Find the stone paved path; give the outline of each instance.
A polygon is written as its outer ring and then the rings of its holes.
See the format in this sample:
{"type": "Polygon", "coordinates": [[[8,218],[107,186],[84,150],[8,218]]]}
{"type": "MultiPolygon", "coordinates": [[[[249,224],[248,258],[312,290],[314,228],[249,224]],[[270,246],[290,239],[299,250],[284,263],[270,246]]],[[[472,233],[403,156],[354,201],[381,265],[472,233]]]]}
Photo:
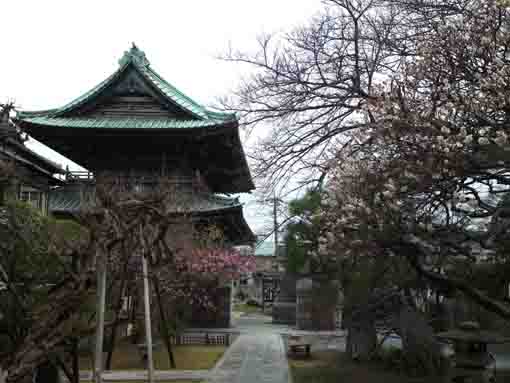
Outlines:
{"type": "MultiPolygon", "coordinates": [[[[309,338],[313,349],[345,348],[345,333],[341,331],[323,332],[298,331],[288,326],[271,324],[271,318],[265,316],[239,318],[234,328],[224,329],[190,329],[191,332],[228,332],[240,334],[221,359],[212,370],[180,371],[156,371],[156,381],[187,380],[198,380],[207,383],[287,383],[291,381],[286,353],[285,340],[289,334],[298,334],[309,338]]],[[[105,381],[123,381],[146,380],[146,371],[105,371],[103,377],[105,381]]],[[[90,380],[92,375],[90,371],[82,371],[81,380],[90,380]]]]}
{"type": "Polygon", "coordinates": [[[206,383],[288,383],[290,380],[289,369],[284,344],[280,335],[268,333],[260,333],[258,334],[243,334],[238,337],[212,371],[206,383]]]}

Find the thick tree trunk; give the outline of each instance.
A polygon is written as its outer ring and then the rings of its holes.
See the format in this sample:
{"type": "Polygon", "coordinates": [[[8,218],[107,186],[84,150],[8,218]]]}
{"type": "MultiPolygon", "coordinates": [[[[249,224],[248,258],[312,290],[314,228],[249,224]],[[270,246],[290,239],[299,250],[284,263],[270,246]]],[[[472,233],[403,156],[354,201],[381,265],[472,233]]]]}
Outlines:
{"type": "Polygon", "coordinates": [[[60,383],[60,371],[56,365],[48,361],[38,366],[35,375],[34,383],[60,383]]]}
{"type": "Polygon", "coordinates": [[[35,321],[24,341],[14,355],[8,367],[8,375],[6,381],[10,383],[25,381],[26,377],[31,377],[37,365],[43,364],[47,361],[49,352],[61,345],[64,340],[72,334],[73,328],[71,324],[75,319],[75,314],[88,298],[88,293],[93,286],[92,273],[86,273],[77,278],[70,278],[50,292],[48,302],[37,308],[34,312],[33,316],[42,319],[35,321]]]}
{"type": "Polygon", "coordinates": [[[372,357],[377,345],[377,335],[374,321],[367,319],[361,319],[358,321],[351,321],[350,318],[347,322],[348,333],[346,349],[349,356],[355,360],[368,360],[372,357]]]}
{"type": "Polygon", "coordinates": [[[79,338],[73,338],[72,341],[72,350],[71,354],[72,362],[73,383],[80,383],[79,364],[79,338]]]}
{"type": "Polygon", "coordinates": [[[439,344],[435,339],[433,329],[426,321],[423,315],[408,306],[404,305],[401,309],[396,318],[394,326],[397,329],[402,341],[402,348],[405,364],[410,373],[414,375],[437,375],[441,373],[443,367],[439,344]]]}

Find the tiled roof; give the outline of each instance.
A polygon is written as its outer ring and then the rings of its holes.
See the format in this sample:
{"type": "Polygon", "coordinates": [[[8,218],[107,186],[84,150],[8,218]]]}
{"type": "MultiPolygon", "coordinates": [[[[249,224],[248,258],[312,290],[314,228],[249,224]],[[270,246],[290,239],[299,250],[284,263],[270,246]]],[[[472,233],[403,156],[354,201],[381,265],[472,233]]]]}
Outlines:
{"type": "Polygon", "coordinates": [[[165,95],[173,101],[178,105],[187,110],[191,112],[196,116],[202,119],[208,119],[209,117],[207,110],[202,106],[197,103],[170,84],[161,77],[153,70],[148,66],[139,68],[141,72],[144,76],[147,79],[165,95]]]}
{"type": "MultiPolygon", "coordinates": [[[[183,193],[178,195],[178,199],[175,204],[177,207],[173,212],[180,213],[194,212],[197,213],[208,213],[242,206],[237,198],[229,198],[217,195],[205,193],[201,193],[189,194],[183,193]],[[186,208],[179,208],[183,206],[186,208]]],[[[83,190],[74,186],[64,187],[51,191],[49,198],[49,211],[55,213],[77,213],[82,207],[82,202],[83,190]]]]}
{"type": "Polygon", "coordinates": [[[38,125],[57,127],[84,128],[115,129],[179,129],[202,128],[218,126],[223,126],[226,121],[220,119],[198,120],[185,120],[154,118],[150,119],[144,118],[106,118],[94,117],[96,118],[66,117],[37,116],[35,117],[24,117],[23,121],[38,125]]]}
{"type": "Polygon", "coordinates": [[[2,120],[0,115],[0,138],[2,142],[0,149],[4,154],[14,159],[31,165],[45,172],[52,174],[56,173],[61,174],[64,172],[61,166],[40,155],[29,148],[25,145],[20,133],[17,130],[14,124],[8,119],[2,120]]]}
{"type": "MultiPolygon", "coordinates": [[[[207,121],[211,120],[230,121],[235,121],[237,117],[233,114],[216,112],[210,111],[187,96],[165,80],[150,67],[150,64],[142,51],[134,45],[131,49],[125,52],[123,57],[119,61],[120,66],[117,71],[89,91],[62,107],[58,108],[40,111],[20,111],[17,116],[17,120],[26,120],[37,117],[62,117],[62,115],[75,109],[93,99],[98,95],[122,74],[128,67],[132,66],[165,97],[171,102],[186,111],[194,117],[199,120],[207,121]]],[[[173,125],[167,125],[166,128],[173,128],[173,125]]]]}
{"type": "Polygon", "coordinates": [[[208,193],[195,193],[189,194],[183,193],[178,195],[174,203],[176,207],[175,212],[182,212],[190,211],[195,212],[212,212],[230,208],[238,207],[242,206],[238,199],[239,198],[230,198],[208,193]]]}
{"type": "MultiPolygon", "coordinates": [[[[174,209],[170,209],[169,213],[180,214],[187,216],[193,216],[199,219],[203,218],[208,219],[212,215],[215,222],[223,223],[227,227],[232,243],[242,244],[254,242],[255,238],[249,226],[244,219],[241,208],[242,206],[237,198],[229,198],[212,194],[201,193],[193,196],[190,200],[183,193],[184,200],[192,201],[193,205],[187,205],[187,209],[179,209],[183,200],[181,197],[177,202],[174,209]]],[[[56,215],[63,215],[67,216],[79,213],[83,206],[81,200],[82,197],[87,194],[86,190],[90,190],[91,184],[83,188],[78,185],[74,185],[70,184],[50,192],[49,199],[49,212],[56,215]]]]}

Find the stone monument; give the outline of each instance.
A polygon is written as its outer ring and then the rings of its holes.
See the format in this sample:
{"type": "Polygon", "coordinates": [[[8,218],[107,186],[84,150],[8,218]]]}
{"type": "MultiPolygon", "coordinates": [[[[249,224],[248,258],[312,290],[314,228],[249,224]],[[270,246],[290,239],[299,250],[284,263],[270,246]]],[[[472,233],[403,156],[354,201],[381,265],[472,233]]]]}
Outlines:
{"type": "Polygon", "coordinates": [[[276,324],[285,324],[294,326],[296,323],[296,281],[297,279],[295,275],[290,273],[285,273],[280,282],[280,290],[274,301],[272,312],[272,322],[276,324]]]}

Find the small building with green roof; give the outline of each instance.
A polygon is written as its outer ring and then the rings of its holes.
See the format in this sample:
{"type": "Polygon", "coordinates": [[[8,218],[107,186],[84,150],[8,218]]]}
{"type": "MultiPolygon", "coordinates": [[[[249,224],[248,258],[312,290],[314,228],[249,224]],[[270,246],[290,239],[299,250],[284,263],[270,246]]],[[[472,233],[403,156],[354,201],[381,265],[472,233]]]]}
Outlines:
{"type": "Polygon", "coordinates": [[[9,168],[13,173],[12,178],[7,182],[8,176],[0,184],[0,206],[7,200],[20,200],[27,203],[44,214],[47,214],[49,209],[48,196],[50,192],[54,187],[62,185],[62,181],[54,175],[65,173],[64,170],[57,164],[37,154],[25,145],[25,140],[10,119],[11,106],[0,107],[0,163],[5,167],[4,171],[9,172],[9,168]]]}

